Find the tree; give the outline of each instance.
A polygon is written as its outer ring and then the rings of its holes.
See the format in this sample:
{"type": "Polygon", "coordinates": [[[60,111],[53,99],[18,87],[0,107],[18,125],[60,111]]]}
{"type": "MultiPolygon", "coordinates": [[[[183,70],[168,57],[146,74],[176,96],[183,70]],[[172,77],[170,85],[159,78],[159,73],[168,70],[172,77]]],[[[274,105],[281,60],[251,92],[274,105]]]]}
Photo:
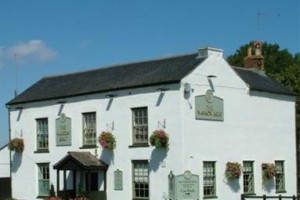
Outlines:
{"type": "MultiPolygon", "coordinates": [[[[296,125],[297,145],[298,175],[298,184],[300,184],[300,101],[299,103],[300,97],[300,53],[293,55],[285,49],[280,49],[280,46],[277,44],[268,44],[266,41],[262,46],[262,54],[264,57],[265,63],[264,65],[266,74],[271,78],[277,81],[285,86],[296,94],[296,125]]],[[[243,66],[244,59],[247,55],[247,49],[253,44],[251,42],[242,46],[232,55],[228,56],[227,60],[231,65],[236,66],[243,66]]],[[[298,185],[298,194],[300,191],[300,185],[298,185]]]]}

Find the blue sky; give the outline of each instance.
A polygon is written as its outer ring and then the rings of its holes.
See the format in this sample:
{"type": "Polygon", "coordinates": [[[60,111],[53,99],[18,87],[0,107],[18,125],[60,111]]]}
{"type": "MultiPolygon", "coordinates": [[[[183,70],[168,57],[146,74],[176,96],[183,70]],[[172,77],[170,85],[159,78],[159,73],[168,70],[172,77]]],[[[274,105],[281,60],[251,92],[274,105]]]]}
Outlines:
{"type": "Polygon", "coordinates": [[[276,43],[294,54],[300,52],[300,0],[211,0],[207,1],[197,0],[93,0],[86,1],[74,0],[0,0],[0,143],[0,147],[8,141],[8,116],[5,104],[13,98],[15,88],[20,93],[44,76],[61,74],[117,64],[194,52],[200,47],[209,46],[224,49],[225,56],[232,54],[242,45],[259,38],[270,43],[276,43]],[[260,18],[257,13],[261,13],[260,18]]]}

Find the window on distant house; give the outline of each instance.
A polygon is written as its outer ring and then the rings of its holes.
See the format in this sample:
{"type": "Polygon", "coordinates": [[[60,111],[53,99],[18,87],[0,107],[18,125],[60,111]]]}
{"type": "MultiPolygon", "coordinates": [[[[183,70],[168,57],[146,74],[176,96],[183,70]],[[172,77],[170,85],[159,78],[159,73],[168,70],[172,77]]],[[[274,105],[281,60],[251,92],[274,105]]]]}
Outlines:
{"type": "Polygon", "coordinates": [[[215,162],[205,162],[207,161],[203,162],[203,193],[204,197],[212,197],[216,196],[216,185],[215,168],[215,162]]]}
{"type": "Polygon", "coordinates": [[[275,161],[276,172],[275,181],[276,188],[276,192],[285,192],[285,180],[284,165],[284,161],[275,161]]]}
{"type": "Polygon", "coordinates": [[[38,119],[36,120],[37,124],[37,150],[48,150],[48,119],[46,118],[41,118],[43,119],[38,119]]]}
{"type": "Polygon", "coordinates": [[[133,199],[149,199],[149,176],[148,161],[132,161],[133,169],[133,199]]]}
{"type": "Polygon", "coordinates": [[[132,111],[133,130],[133,143],[136,144],[147,144],[148,142],[148,114],[147,107],[143,107],[139,108],[133,108],[132,111]]]}
{"type": "Polygon", "coordinates": [[[83,113],[83,146],[95,146],[96,144],[96,112],[92,112],[88,113],[83,113]]]}
{"type": "Polygon", "coordinates": [[[244,193],[254,193],[254,176],[253,165],[253,161],[244,161],[243,164],[243,189],[244,193]]]}
{"type": "Polygon", "coordinates": [[[38,166],[38,195],[41,196],[49,196],[50,183],[49,178],[49,163],[40,163],[42,164],[37,164],[38,166]]]}

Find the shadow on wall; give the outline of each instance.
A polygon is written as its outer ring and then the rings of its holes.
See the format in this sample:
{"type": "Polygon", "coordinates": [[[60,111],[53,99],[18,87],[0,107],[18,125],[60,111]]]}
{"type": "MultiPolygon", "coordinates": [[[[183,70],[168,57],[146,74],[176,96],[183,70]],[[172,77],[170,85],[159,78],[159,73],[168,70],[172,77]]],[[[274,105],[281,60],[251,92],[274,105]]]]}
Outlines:
{"type": "Polygon", "coordinates": [[[263,188],[266,192],[270,193],[272,190],[273,189],[275,188],[275,182],[274,178],[272,179],[267,180],[264,184],[263,182],[263,188]]]}
{"type": "Polygon", "coordinates": [[[17,153],[15,152],[13,156],[12,163],[12,170],[13,172],[17,172],[17,171],[21,165],[22,161],[22,153],[17,153]]]}
{"type": "Polygon", "coordinates": [[[152,171],[156,172],[158,169],[160,165],[165,165],[164,160],[167,156],[168,150],[166,149],[160,149],[156,148],[152,151],[151,155],[150,164],[149,162],[150,171],[152,171]]]}
{"type": "Polygon", "coordinates": [[[239,179],[234,179],[236,180],[228,181],[227,184],[230,188],[232,192],[237,193],[239,192],[241,188],[240,189],[239,179]]]}
{"type": "Polygon", "coordinates": [[[103,149],[100,156],[100,160],[104,162],[108,165],[111,165],[109,164],[114,163],[114,151],[105,149],[103,149]]]}

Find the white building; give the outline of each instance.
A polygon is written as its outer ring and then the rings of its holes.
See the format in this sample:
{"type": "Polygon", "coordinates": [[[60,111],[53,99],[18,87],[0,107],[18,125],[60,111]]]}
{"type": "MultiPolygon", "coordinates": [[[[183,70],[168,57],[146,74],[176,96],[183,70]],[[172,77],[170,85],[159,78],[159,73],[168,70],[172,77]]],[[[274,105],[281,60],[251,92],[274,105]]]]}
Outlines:
{"type": "Polygon", "coordinates": [[[4,145],[4,146],[0,148],[0,178],[6,178],[10,177],[10,162],[8,145],[4,145]]]}
{"type": "Polygon", "coordinates": [[[8,145],[4,145],[4,146],[0,148],[0,199],[5,199],[10,197],[11,195],[11,187],[10,168],[10,152],[8,148],[8,145]]]}
{"type": "Polygon", "coordinates": [[[272,195],[283,193],[287,195],[296,195],[295,101],[294,95],[282,86],[272,81],[260,71],[232,67],[224,60],[222,50],[210,48],[203,48],[196,53],[161,59],[132,63],[77,73],[43,78],[14,99],[8,102],[10,117],[11,138],[20,137],[24,138],[25,148],[23,153],[12,153],[12,193],[14,198],[31,200],[46,197],[51,183],[61,195],[73,196],[84,189],[93,200],[100,196],[106,200],[137,199],[202,199],[206,198],[223,199],[239,199],[241,194],[272,195]],[[158,129],[164,129],[169,135],[169,149],[156,149],[148,143],[152,132],[158,129]],[[111,131],[117,140],[115,150],[102,150],[97,138],[102,131],[111,131]],[[227,162],[238,162],[243,168],[239,179],[229,182],[224,176],[227,162]],[[262,183],[262,163],[272,163],[276,165],[277,170],[274,178],[262,183]]]}

